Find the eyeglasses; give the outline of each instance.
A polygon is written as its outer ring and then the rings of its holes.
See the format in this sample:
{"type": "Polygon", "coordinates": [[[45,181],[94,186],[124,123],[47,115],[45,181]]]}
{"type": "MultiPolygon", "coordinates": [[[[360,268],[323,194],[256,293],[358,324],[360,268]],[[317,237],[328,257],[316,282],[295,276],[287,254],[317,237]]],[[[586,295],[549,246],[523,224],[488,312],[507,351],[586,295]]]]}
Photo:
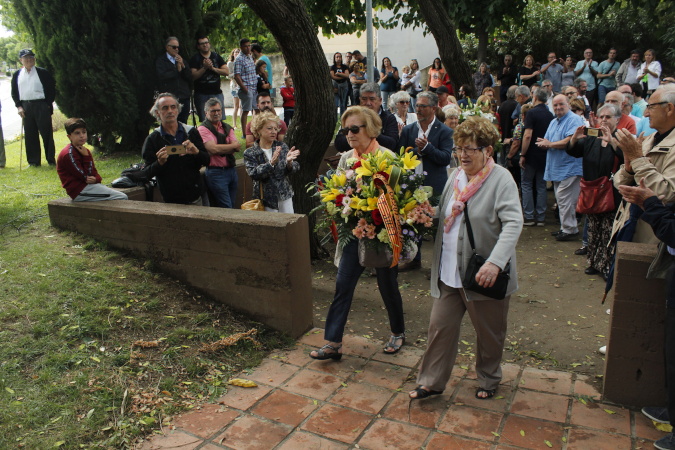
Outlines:
{"type": "Polygon", "coordinates": [[[657,102],[649,104],[647,104],[646,109],[650,109],[650,110],[659,105],[662,105],[670,103],[666,101],[661,101],[663,102],[657,102]]]}
{"type": "Polygon", "coordinates": [[[455,146],[454,148],[453,146],[453,151],[456,155],[460,155],[462,152],[468,156],[474,156],[476,152],[480,151],[485,148],[485,146],[477,147],[476,148],[464,147],[455,146]]]}
{"type": "Polygon", "coordinates": [[[173,48],[171,49],[177,50],[181,47],[173,45],[168,45],[168,47],[173,48]]]}
{"type": "Polygon", "coordinates": [[[222,110],[220,109],[212,109],[208,111],[208,113],[213,114],[221,114],[222,112],[222,110]]]}
{"type": "Polygon", "coordinates": [[[411,102],[409,101],[399,101],[396,103],[401,104],[408,104],[411,102]]]}
{"type": "Polygon", "coordinates": [[[204,45],[209,44],[209,41],[204,41],[206,42],[200,42],[197,44],[201,45],[204,45]]]}
{"type": "Polygon", "coordinates": [[[350,132],[353,134],[357,134],[360,132],[360,128],[364,128],[367,126],[365,125],[354,125],[352,126],[339,129],[339,133],[346,136],[350,132]]]}
{"type": "Polygon", "coordinates": [[[378,100],[380,98],[375,96],[371,97],[367,97],[361,96],[360,99],[362,101],[369,101],[374,102],[378,100]]]}
{"type": "Polygon", "coordinates": [[[415,106],[415,108],[427,108],[432,107],[432,105],[422,104],[417,103],[415,106]]]}
{"type": "Polygon", "coordinates": [[[601,115],[603,116],[598,116],[598,119],[605,120],[609,120],[615,117],[611,115],[601,115]]]}

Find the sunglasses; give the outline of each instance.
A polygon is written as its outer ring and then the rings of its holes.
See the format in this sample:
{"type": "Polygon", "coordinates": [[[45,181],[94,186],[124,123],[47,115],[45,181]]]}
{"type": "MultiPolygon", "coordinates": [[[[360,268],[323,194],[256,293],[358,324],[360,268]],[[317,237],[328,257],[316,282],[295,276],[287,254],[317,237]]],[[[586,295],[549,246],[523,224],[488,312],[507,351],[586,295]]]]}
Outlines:
{"type": "Polygon", "coordinates": [[[173,45],[172,45],[167,46],[175,50],[177,50],[181,47],[173,45]]]}
{"type": "Polygon", "coordinates": [[[357,134],[360,132],[360,128],[364,128],[367,126],[365,125],[358,125],[360,126],[353,125],[353,126],[342,128],[338,132],[346,136],[350,132],[352,132],[352,134],[357,134]]]}

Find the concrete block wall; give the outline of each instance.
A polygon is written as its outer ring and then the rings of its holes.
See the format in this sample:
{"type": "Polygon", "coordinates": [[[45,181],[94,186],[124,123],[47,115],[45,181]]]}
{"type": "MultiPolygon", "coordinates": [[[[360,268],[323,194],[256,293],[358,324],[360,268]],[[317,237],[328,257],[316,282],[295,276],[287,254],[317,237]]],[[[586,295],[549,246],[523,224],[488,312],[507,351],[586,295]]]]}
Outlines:
{"type": "Polygon", "coordinates": [[[308,222],[307,216],[216,208],[209,208],[141,201],[73,202],[68,198],[51,201],[48,206],[51,224],[59,228],[78,232],[155,261],[163,271],[201,290],[216,300],[228,305],[275,329],[296,338],[312,326],[312,301],[308,222]]]}
{"type": "Polygon", "coordinates": [[[611,312],[604,377],[603,397],[608,400],[628,406],[636,407],[665,405],[665,382],[663,349],[665,312],[666,314],[664,279],[646,279],[647,270],[656,255],[657,247],[653,245],[624,242],[618,242],[617,250],[613,302],[609,305],[611,312]]]}

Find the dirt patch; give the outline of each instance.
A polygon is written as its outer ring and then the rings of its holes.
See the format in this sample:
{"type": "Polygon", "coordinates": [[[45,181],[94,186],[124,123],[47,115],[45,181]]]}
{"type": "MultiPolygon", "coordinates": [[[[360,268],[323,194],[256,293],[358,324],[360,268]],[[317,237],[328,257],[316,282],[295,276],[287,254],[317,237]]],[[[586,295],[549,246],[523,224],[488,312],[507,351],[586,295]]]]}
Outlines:
{"type": "MultiPolygon", "coordinates": [[[[534,366],[589,374],[599,384],[604,370],[604,357],[597,350],[606,343],[609,317],[606,312],[610,304],[600,305],[605,285],[602,277],[585,275],[583,271],[587,266],[586,257],[574,255],[574,251],[581,247],[581,241],[558,242],[550,235],[558,226],[550,213],[545,227],[524,227],[518,244],[517,263],[520,289],[511,297],[506,344],[505,361],[534,366]]],[[[427,278],[430,272],[431,242],[424,242],[422,270],[399,273],[399,286],[403,295],[408,344],[424,349],[426,345],[427,329],[433,299],[429,296],[430,282],[427,278]]],[[[386,312],[379,293],[375,277],[370,277],[367,269],[358,284],[346,329],[350,333],[380,339],[384,343],[390,334],[386,312]]],[[[327,259],[315,262],[313,277],[315,326],[323,328],[328,307],[332,301],[335,285],[336,267],[327,259]]],[[[468,315],[464,316],[461,333],[460,352],[457,364],[469,364],[474,362],[475,334],[468,315]]]]}

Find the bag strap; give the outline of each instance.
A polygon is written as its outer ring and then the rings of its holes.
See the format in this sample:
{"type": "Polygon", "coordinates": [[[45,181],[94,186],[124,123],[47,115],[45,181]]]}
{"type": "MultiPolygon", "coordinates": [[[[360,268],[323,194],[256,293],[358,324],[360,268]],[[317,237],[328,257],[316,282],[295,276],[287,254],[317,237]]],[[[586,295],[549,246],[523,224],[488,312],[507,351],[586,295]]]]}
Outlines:
{"type": "Polygon", "coordinates": [[[469,201],[465,202],[465,207],[464,211],[467,228],[470,244],[473,252],[475,252],[476,247],[475,244],[470,220],[468,212],[468,202],[469,201]]]}

